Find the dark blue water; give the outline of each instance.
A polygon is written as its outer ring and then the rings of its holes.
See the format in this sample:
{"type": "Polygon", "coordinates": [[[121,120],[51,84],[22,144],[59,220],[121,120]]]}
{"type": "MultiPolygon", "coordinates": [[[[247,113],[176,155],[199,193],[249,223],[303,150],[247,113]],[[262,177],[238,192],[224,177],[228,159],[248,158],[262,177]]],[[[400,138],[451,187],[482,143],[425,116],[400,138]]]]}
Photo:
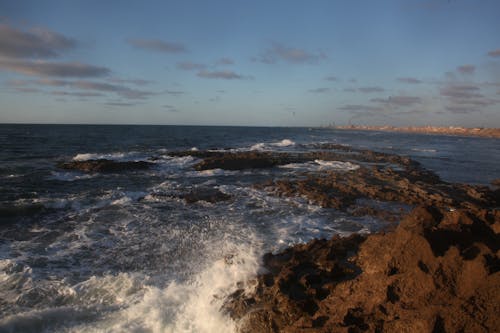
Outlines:
{"type": "Polygon", "coordinates": [[[410,156],[437,173],[446,181],[486,185],[500,176],[500,141],[495,139],[372,132],[343,131],[328,129],[164,126],[0,125],[0,331],[45,332],[214,332],[233,332],[236,324],[218,312],[221,300],[236,287],[236,282],[252,277],[259,269],[259,259],[262,253],[319,237],[377,230],[381,222],[367,217],[353,217],[337,211],[312,205],[300,198],[277,198],[254,188],[255,183],[297,172],[292,168],[237,171],[210,170],[198,172],[191,168],[198,160],[191,157],[168,157],[168,151],[192,149],[218,149],[288,151],[314,150],[318,143],[335,143],[410,156]],[[57,162],[95,158],[126,160],[153,160],[155,165],[151,170],[113,174],[81,173],[57,169],[57,162]],[[183,193],[201,189],[216,189],[232,196],[232,200],[216,203],[201,202],[190,204],[179,198],[183,193]]]}

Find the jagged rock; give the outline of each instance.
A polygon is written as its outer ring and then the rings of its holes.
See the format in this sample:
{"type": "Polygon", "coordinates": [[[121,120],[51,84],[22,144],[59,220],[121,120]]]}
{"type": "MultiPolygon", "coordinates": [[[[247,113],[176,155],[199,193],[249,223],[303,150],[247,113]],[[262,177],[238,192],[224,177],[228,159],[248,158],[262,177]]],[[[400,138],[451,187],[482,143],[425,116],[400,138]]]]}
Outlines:
{"type": "Polygon", "coordinates": [[[154,163],[143,161],[117,161],[105,159],[99,159],[95,160],[75,161],[59,163],[57,167],[68,170],[75,170],[87,172],[119,172],[139,170],[144,170],[149,168],[154,165],[154,163]]]}
{"type": "Polygon", "coordinates": [[[406,216],[394,232],[363,237],[358,235],[343,239],[336,237],[330,240],[316,240],[304,245],[298,245],[277,255],[267,254],[263,262],[269,273],[258,276],[255,291],[249,295],[239,291],[229,297],[223,308],[239,323],[242,332],[422,332],[492,332],[500,327],[500,292],[497,287],[500,283],[500,236],[492,229],[492,222],[498,222],[498,211],[489,210],[482,216],[490,216],[488,221],[465,210],[446,211],[432,206],[415,208],[406,216]]]}

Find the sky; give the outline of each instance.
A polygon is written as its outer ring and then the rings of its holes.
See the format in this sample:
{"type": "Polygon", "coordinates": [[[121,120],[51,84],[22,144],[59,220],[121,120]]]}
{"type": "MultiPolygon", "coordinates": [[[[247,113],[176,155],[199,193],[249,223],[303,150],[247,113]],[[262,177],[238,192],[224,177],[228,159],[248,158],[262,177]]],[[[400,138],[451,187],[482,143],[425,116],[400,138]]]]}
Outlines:
{"type": "Polygon", "coordinates": [[[72,0],[16,1],[0,0],[0,123],[145,124],[199,125],[276,126],[366,125],[500,127],[500,0],[366,0],[346,1],[245,0],[123,1],[72,0]]]}

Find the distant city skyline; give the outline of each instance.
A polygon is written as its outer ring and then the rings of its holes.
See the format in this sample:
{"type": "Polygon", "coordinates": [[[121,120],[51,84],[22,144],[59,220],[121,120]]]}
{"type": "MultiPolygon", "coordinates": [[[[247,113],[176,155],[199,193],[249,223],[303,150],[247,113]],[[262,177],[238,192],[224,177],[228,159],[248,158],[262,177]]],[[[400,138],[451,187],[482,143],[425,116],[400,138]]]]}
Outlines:
{"type": "Polygon", "coordinates": [[[0,123],[147,124],[187,125],[288,126],[362,125],[500,127],[500,2],[496,0],[402,0],[380,1],[242,1],[19,1],[0,1],[0,123]]]}

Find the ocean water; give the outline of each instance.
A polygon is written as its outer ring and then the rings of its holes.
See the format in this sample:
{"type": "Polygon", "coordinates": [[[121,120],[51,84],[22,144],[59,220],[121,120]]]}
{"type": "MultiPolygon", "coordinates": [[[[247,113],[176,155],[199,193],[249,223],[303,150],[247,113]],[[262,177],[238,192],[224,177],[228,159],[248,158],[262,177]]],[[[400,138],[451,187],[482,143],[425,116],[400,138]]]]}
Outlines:
{"type": "Polygon", "coordinates": [[[294,164],[271,169],[235,171],[214,170],[194,171],[191,167],[199,160],[192,157],[169,157],[168,151],[194,149],[220,149],[286,151],[305,151],[317,149],[319,143],[334,143],[410,156],[437,173],[446,181],[487,185],[492,180],[499,177],[500,141],[495,139],[371,132],[343,131],[329,129],[157,126],[10,125],[0,125],[0,332],[234,332],[238,325],[219,311],[225,297],[239,287],[252,288],[252,277],[261,270],[260,259],[262,254],[315,238],[355,232],[372,232],[383,226],[382,222],[366,217],[353,217],[337,211],[312,205],[300,198],[278,198],[255,188],[254,184],[277,177],[283,177],[307,170],[353,170],[360,166],[352,163],[318,161],[314,163],[294,164]],[[156,164],[149,170],[110,174],[73,172],[56,168],[59,161],[83,160],[97,158],[120,160],[152,160],[156,164]],[[201,189],[216,189],[231,196],[230,200],[215,203],[199,202],[189,204],[178,197],[184,193],[201,189]]]}

